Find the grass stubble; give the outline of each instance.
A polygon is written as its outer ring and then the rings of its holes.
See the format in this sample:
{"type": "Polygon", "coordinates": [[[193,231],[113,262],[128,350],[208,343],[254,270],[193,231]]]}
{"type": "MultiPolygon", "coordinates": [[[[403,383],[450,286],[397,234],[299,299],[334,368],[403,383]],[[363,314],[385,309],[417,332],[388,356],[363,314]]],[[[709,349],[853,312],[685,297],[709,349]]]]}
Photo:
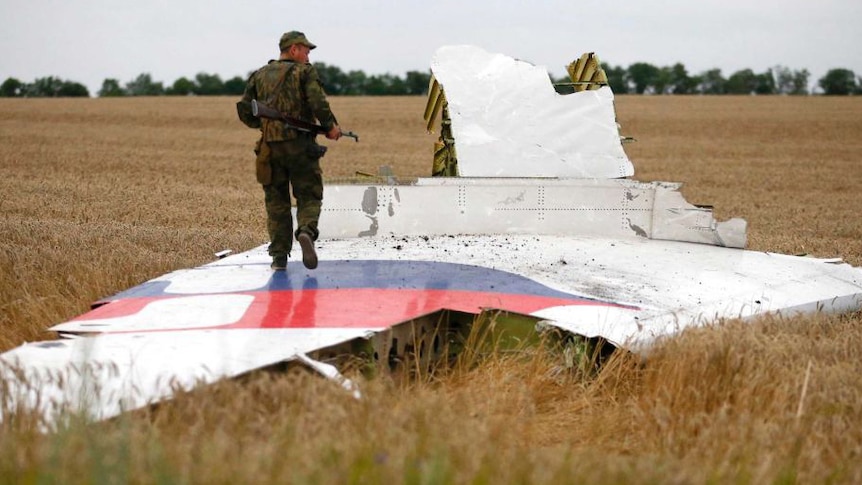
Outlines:
{"type": "MultiPolygon", "coordinates": [[[[362,382],[363,399],[355,400],[332,383],[303,372],[259,374],[184,393],[170,402],[102,423],[72,421],[54,434],[40,434],[23,414],[0,424],[0,483],[60,482],[217,483],[235,482],[418,483],[859,483],[862,479],[862,314],[734,321],[686,332],[654,349],[645,361],[618,352],[597,374],[561,371],[557,354],[534,347],[517,354],[498,354],[400,385],[383,377],[362,382]]],[[[84,312],[92,302],[172,270],[206,263],[220,249],[246,250],[266,242],[262,192],[253,179],[251,148],[257,134],[235,121],[234,99],[217,97],[0,101],[0,350],[53,336],[43,329],[84,312]]],[[[841,258],[862,266],[862,99],[855,97],[618,97],[615,104],[623,132],[639,139],[625,148],[636,167],[635,179],[681,181],[688,202],[714,205],[717,218],[743,217],[749,222],[749,249],[841,258]]],[[[429,172],[433,139],[422,127],[423,98],[332,98],[332,104],[344,127],[360,133],[362,143],[333,142],[323,164],[328,181],[376,170],[389,164],[398,177],[424,176],[429,172]]]]}

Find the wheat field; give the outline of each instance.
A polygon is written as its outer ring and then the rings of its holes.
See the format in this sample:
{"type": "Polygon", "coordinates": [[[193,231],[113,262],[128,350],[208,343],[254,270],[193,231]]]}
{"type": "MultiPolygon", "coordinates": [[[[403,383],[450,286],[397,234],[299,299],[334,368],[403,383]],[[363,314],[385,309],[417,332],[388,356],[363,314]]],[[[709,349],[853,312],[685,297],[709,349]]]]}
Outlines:
{"type": "MultiPolygon", "coordinates": [[[[382,378],[362,381],[364,399],[354,400],[332,383],[304,373],[258,374],[185,393],[170,402],[99,424],[74,419],[54,434],[39,434],[31,417],[21,414],[0,424],[0,483],[861,483],[862,472],[862,314],[735,322],[689,331],[653,350],[645,361],[618,352],[596,373],[561,372],[557,354],[541,347],[456,364],[446,372],[400,384],[382,378]]],[[[257,134],[236,121],[233,98],[191,97],[187,98],[0,99],[0,352],[29,341],[54,338],[45,328],[85,312],[92,302],[170,271],[209,262],[220,249],[246,250],[266,242],[262,191],[254,180],[252,149],[257,134]]],[[[842,258],[858,267],[862,258],[862,97],[618,96],[615,103],[623,134],[638,139],[625,147],[636,168],[634,179],[684,182],[683,192],[690,203],[712,205],[718,220],[741,217],[749,221],[749,249],[842,258]]],[[[343,127],[359,133],[361,141],[324,142],[331,148],[322,163],[329,181],[390,165],[398,178],[430,174],[434,135],[424,132],[423,97],[336,98],[330,100],[343,127]]]]}

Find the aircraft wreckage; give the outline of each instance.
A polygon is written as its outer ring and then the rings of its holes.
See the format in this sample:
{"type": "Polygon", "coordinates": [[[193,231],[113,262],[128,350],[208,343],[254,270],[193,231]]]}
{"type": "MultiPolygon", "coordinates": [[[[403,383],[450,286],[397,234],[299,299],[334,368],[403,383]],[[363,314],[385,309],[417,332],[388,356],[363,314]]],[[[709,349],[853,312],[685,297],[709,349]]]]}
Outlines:
{"type": "Polygon", "coordinates": [[[594,56],[586,55],[570,66],[573,94],[557,94],[545,69],[467,45],[439,48],[432,61],[433,76],[425,116],[429,129],[441,119],[433,176],[401,184],[391,177],[357,184],[328,185],[321,223],[320,266],[312,272],[295,263],[285,272],[271,272],[266,245],[198,267],[175,271],[93,304],[91,311],[53,327],[60,339],[26,344],[0,355],[9,409],[36,409],[50,422],[65,411],[80,412],[99,420],[170,398],[175,391],[289,362],[308,366],[358,392],[337,368],[338,355],[357,354],[392,372],[409,359],[426,363],[441,356],[454,337],[484,312],[519,316],[533,328],[554,329],[579,338],[597,339],[640,353],[659,339],[724,318],[749,318],[769,313],[848,312],[862,308],[862,270],[840,262],[744,250],[747,226],[743,220],[715,221],[710,209],[686,203],[674,182],[635,182],[616,121],[613,95],[594,56]]]}

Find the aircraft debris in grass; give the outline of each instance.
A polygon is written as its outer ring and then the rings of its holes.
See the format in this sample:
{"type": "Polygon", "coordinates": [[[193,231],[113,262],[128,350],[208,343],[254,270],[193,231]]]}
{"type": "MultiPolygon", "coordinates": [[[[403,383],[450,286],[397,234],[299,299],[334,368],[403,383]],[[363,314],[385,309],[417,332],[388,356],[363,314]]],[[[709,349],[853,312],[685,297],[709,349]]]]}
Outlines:
{"type": "Polygon", "coordinates": [[[290,362],[310,367],[358,394],[357,387],[338,372],[339,355],[360,355],[386,372],[406,372],[405,361],[427,365],[444,356],[480,313],[510,318],[530,328],[553,329],[573,338],[598,339],[631,351],[644,352],[657,341],[688,328],[730,318],[753,318],[761,315],[856,311],[862,306],[862,269],[834,261],[744,250],[747,226],[743,220],[715,221],[710,209],[687,203],[679,192],[680,183],[632,181],[633,166],[623,150],[610,88],[604,85],[597,59],[589,55],[571,67],[574,93],[556,94],[545,69],[470,46],[440,48],[432,61],[433,79],[425,115],[429,130],[441,118],[434,173],[445,175],[398,183],[391,175],[371,183],[329,185],[321,221],[320,264],[314,272],[293,264],[284,272],[271,272],[265,245],[239,254],[220,253],[216,262],[175,271],[94,303],[90,312],[53,327],[61,339],[27,344],[0,355],[7,402],[3,414],[13,409],[36,409],[51,423],[67,411],[78,411],[99,420],[169,398],[178,390],[290,362]]]}

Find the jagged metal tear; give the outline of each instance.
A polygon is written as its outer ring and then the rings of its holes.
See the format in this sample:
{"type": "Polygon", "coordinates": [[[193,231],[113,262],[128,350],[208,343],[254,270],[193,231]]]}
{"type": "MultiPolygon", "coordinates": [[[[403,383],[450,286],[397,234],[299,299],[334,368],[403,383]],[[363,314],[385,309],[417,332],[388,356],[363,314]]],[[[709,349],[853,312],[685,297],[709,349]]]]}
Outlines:
{"type": "Polygon", "coordinates": [[[546,69],[500,54],[491,54],[476,46],[449,46],[438,49],[431,62],[432,72],[445,91],[458,161],[459,175],[466,177],[549,177],[572,178],[619,178],[634,175],[634,169],[622,147],[613,104],[613,94],[609,87],[566,95],[556,94],[546,69]]]}

